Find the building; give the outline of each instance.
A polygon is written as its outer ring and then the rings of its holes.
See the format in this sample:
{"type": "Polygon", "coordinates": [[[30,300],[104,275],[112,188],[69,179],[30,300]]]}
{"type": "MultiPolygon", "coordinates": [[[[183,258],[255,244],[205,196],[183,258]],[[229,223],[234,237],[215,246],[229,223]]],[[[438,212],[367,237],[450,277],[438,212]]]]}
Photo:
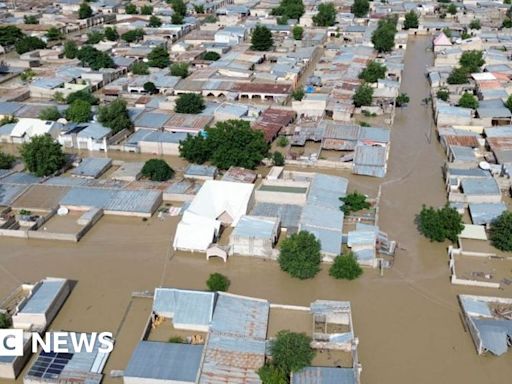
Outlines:
{"type": "Polygon", "coordinates": [[[274,257],[274,247],[278,240],[280,229],[280,223],[278,218],[274,217],[251,216],[247,215],[241,217],[238,223],[234,229],[230,237],[230,253],[239,255],[248,256],[274,257]]]}
{"type": "Polygon", "coordinates": [[[13,143],[23,143],[31,140],[34,136],[38,136],[48,134],[56,140],[61,130],[62,126],[60,123],[52,121],[46,121],[38,119],[26,118],[20,118],[12,130],[11,135],[11,139],[13,143]]]}
{"type": "Polygon", "coordinates": [[[72,176],[77,177],[93,179],[97,178],[107,171],[112,165],[112,159],[108,158],[101,158],[89,157],[82,160],[77,167],[70,171],[72,176]]]}

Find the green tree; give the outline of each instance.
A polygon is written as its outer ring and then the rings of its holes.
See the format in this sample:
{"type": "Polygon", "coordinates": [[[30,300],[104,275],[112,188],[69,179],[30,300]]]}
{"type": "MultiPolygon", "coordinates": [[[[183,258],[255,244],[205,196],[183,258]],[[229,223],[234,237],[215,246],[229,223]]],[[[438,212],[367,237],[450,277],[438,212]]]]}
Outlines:
{"type": "Polygon", "coordinates": [[[222,57],[217,52],[211,51],[207,51],[202,54],[202,58],[203,60],[212,61],[216,61],[220,59],[222,57]]]}
{"type": "Polygon", "coordinates": [[[72,121],[78,123],[89,122],[92,117],[91,105],[87,101],[81,100],[75,100],[68,108],[65,113],[66,118],[68,121],[72,121]]]}
{"type": "Polygon", "coordinates": [[[282,241],[280,252],[278,259],[281,269],[289,274],[293,277],[301,279],[306,279],[313,278],[320,270],[321,255],[320,254],[320,243],[313,234],[306,231],[301,231],[294,234],[282,241]]]}
{"type": "Polygon", "coordinates": [[[230,280],[225,276],[219,273],[213,273],[211,274],[210,274],[208,279],[206,282],[207,287],[209,291],[216,292],[224,292],[228,290],[230,285],[230,280]]]}
{"type": "Polygon", "coordinates": [[[149,73],[149,68],[147,64],[141,61],[142,62],[138,62],[134,63],[131,67],[131,70],[134,75],[148,75],[149,73]]]}
{"type": "Polygon", "coordinates": [[[448,102],[449,96],[450,94],[448,89],[444,88],[441,88],[437,91],[436,96],[437,98],[442,100],[446,102],[447,100],[448,102]]]}
{"type": "Polygon", "coordinates": [[[419,23],[418,16],[415,12],[412,10],[405,14],[404,27],[405,30],[418,28],[419,23]]]}
{"type": "Polygon", "coordinates": [[[9,319],[5,313],[0,313],[0,329],[6,329],[10,327],[11,325],[10,319],[9,319]]]}
{"type": "Polygon", "coordinates": [[[140,9],[141,16],[142,15],[152,15],[153,11],[153,7],[150,5],[143,5],[140,9]]]}
{"type": "Polygon", "coordinates": [[[50,106],[41,110],[38,117],[42,120],[55,121],[61,118],[61,114],[58,109],[54,106],[50,106]]]}
{"type": "Polygon", "coordinates": [[[452,36],[452,31],[448,28],[444,28],[442,32],[447,36],[445,37],[451,38],[452,36]]]}
{"type": "Polygon", "coordinates": [[[181,14],[175,13],[171,15],[171,23],[176,25],[180,25],[183,24],[184,20],[184,18],[181,14]]]}
{"type": "Polygon", "coordinates": [[[287,136],[279,136],[277,140],[277,144],[278,146],[283,148],[287,146],[289,144],[289,140],[285,137],[287,136]]]}
{"type": "Polygon", "coordinates": [[[13,25],[8,25],[4,26],[0,26],[0,45],[5,47],[14,45],[19,40],[25,37],[22,31],[17,27],[13,25]]]}
{"type": "Polygon", "coordinates": [[[215,15],[209,14],[211,15],[207,15],[204,20],[205,23],[215,23],[219,20],[218,19],[215,15]]]}
{"type": "Polygon", "coordinates": [[[289,384],[288,378],[284,372],[270,363],[267,363],[257,371],[262,384],[289,384]]]}
{"type": "Polygon", "coordinates": [[[251,49],[257,51],[268,51],[273,45],[273,40],[271,31],[267,27],[258,24],[255,28],[252,33],[251,42],[251,49]]]}
{"type": "Polygon", "coordinates": [[[57,91],[53,94],[53,98],[52,99],[57,102],[57,103],[62,104],[66,103],[66,99],[62,93],[57,91]]]}
{"type": "Polygon", "coordinates": [[[277,21],[276,19],[278,25],[287,25],[288,23],[288,17],[284,15],[279,17],[278,16],[277,21]]]}
{"type": "Polygon", "coordinates": [[[282,166],[285,164],[285,160],[283,155],[281,152],[277,151],[275,151],[272,156],[272,161],[275,166],[282,166]]]}
{"type": "Polygon", "coordinates": [[[108,26],[108,27],[105,28],[104,33],[105,36],[107,40],[112,41],[117,41],[119,38],[119,33],[118,33],[116,28],[108,26]]]}
{"type": "Polygon", "coordinates": [[[334,262],[331,266],[329,270],[329,275],[336,279],[340,279],[353,280],[359,277],[363,272],[356,258],[352,252],[348,252],[348,253],[344,255],[340,255],[335,257],[334,262]]]}
{"type": "Polygon", "coordinates": [[[87,39],[86,44],[90,44],[92,45],[97,44],[103,40],[104,38],[105,37],[103,32],[99,31],[92,31],[87,33],[87,39]]]}
{"type": "Polygon", "coordinates": [[[405,93],[401,93],[397,96],[396,101],[396,105],[399,107],[401,107],[409,103],[410,99],[410,97],[405,93]]]}
{"type": "Polygon", "coordinates": [[[71,40],[68,40],[64,42],[64,56],[68,59],[75,59],[78,53],[78,48],[75,42],[71,40]]]}
{"type": "Polygon", "coordinates": [[[373,96],[373,88],[372,88],[367,84],[363,84],[357,88],[353,96],[353,102],[356,107],[366,106],[370,106],[372,102],[373,96]]]}
{"type": "Polygon", "coordinates": [[[144,30],[140,28],[138,28],[129,31],[121,35],[121,39],[122,39],[127,42],[130,43],[138,41],[142,39],[144,35],[144,30]]]}
{"type": "Polygon", "coordinates": [[[174,12],[175,13],[180,15],[184,18],[187,14],[187,7],[184,1],[182,0],[172,0],[171,3],[172,8],[174,12]]]}
{"type": "Polygon", "coordinates": [[[34,15],[25,15],[24,18],[24,23],[27,24],[39,24],[39,19],[34,15]]]}
{"type": "Polygon", "coordinates": [[[450,74],[447,79],[447,83],[450,84],[464,84],[468,82],[468,72],[466,68],[460,67],[455,67],[450,74]]]}
{"type": "Polygon", "coordinates": [[[16,159],[13,155],[5,153],[1,151],[0,152],[0,169],[11,169],[14,164],[16,160],[16,159]]]}
{"type": "Polygon", "coordinates": [[[457,12],[457,7],[454,5],[456,4],[450,3],[448,7],[447,8],[447,12],[452,15],[455,15],[457,12]]]}
{"type": "Polygon", "coordinates": [[[502,251],[508,252],[512,251],[512,212],[508,211],[505,211],[495,220],[491,223],[490,232],[490,239],[493,246],[502,251]]]}
{"type": "Polygon", "coordinates": [[[380,63],[375,61],[370,61],[366,68],[361,71],[358,77],[366,82],[371,83],[376,83],[380,79],[384,79],[387,70],[386,66],[380,63]]]}
{"type": "Polygon", "coordinates": [[[65,156],[59,143],[55,142],[51,136],[46,134],[47,135],[36,136],[32,137],[31,141],[21,145],[20,152],[22,158],[28,170],[39,177],[48,176],[62,168],[65,163],[65,156]]]}
{"type": "Polygon", "coordinates": [[[340,208],[347,216],[351,213],[370,208],[371,204],[366,201],[366,196],[362,194],[356,191],[343,197],[341,197],[338,199],[344,203],[340,208]]]}
{"type": "Polygon", "coordinates": [[[148,27],[157,28],[161,26],[162,24],[162,22],[160,18],[156,16],[152,15],[149,20],[148,27]]]}
{"type": "Polygon", "coordinates": [[[461,97],[459,100],[458,106],[465,108],[469,108],[474,109],[478,108],[479,104],[477,98],[473,95],[467,92],[465,92],[461,97]]]}
{"type": "Polygon", "coordinates": [[[298,19],[304,14],[305,8],[304,4],[302,0],[281,0],[279,6],[272,10],[272,15],[277,16],[283,16],[287,19],[298,19]]]}
{"type": "Polygon", "coordinates": [[[298,88],[292,92],[292,98],[295,100],[300,101],[304,98],[305,94],[305,93],[302,87],[298,88]]]}
{"type": "Polygon", "coordinates": [[[509,96],[508,97],[506,103],[505,101],[505,105],[512,113],[512,95],[511,95],[509,96]]]}
{"type": "Polygon", "coordinates": [[[317,14],[313,17],[313,21],[316,26],[326,27],[333,26],[336,20],[336,9],[333,3],[320,3],[318,6],[318,10],[317,14]]]}
{"type": "Polygon", "coordinates": [[[156,181],[160,182],[170,180],[174,175],[174,170],[169,166],[167,162],[161,159],[151,159],[146,161],[141,171],[142,175],[147,178],[148,178],[152,181],[156,181]]]}
{"type": "Polygon", "coordinates": [[[35,73],[31,68],[27,69],[20,74],[20,78],[24,83],[32,81],[32,80],[35,75],[35,73]]]}
{"type": "Polygon", "coordinates": [[[445,207],[438,209],[424,206],[417,218],[418,230],[426,237],[433,241],[441,242],[447,239],[453,242],[457,242],[457,237],[464,228],[461,215],[453,208],[452,208],[447,205],[445,207]]]}
{"type": "Polygon", "coordinates": [[[138,13],[137,8],[134,4],[130,3],[129,3],[125,6],[125,10],[126,14],[133,15],[138,13]]]}
{"type": "Polygon", "coordinates": [[[163,47],[162,46],[158,46],[154,48],[153,48],[151,52],[147,55],[149,67],[153,67],[164,68],[168,66],[169,66],[170,62],[169,55],[168,51],[163,47]]]}
{"type": "Polygon", "coordinates": [[[479,19],[475,19],[470,22],[469,27],[470,29],[479,30],[481,29],[481,24],[479,19]]]}
{"type": "Polygon", "coordinates": [[[130,119],[129,114],[127,109],[127,105],[125,100],[119,98],[114,101],[108,105],[100,107],[98,113],[98,121],[106,127],[111,128],[114,134],[124,129],[131,129],[133,125],[130,119]]]}
{"type": "Polygon", "coordinates": [[[63,38],[63,35],[61,31],[55,27],[50,27],[47,31],[46,36],[48,40],[48,41],[52,41],[59,40],[63,38]]]}
{"type": "Polygon", "coordinates": [[[194,136],[188,134],[186,139],[180,142],[180,148],[179,146],[180,156],[190,162],[198,164],[202,164],[209,160],[212,153],[212,148],[209,147],[206,137],[201,134],[194,136]]]}
{"type": "Polygon", "coordinates": [[[205,13],[204,8],[205,7],[201,4],[197,5],[195,4],[193,5],[195,13],[198,14],[203,14],[205,13]]]}
{"type": "Polygon", "coordinates": [[[512,28],[512,19],[510,18],[505,18],[502,23],[502,28],[512,28]]]}
{"type": "Polygon", "coordinates": [[[151,94],[157,93],[157,88],[153,82],[147,81],[149,82],[144,83],[143,87],[145,91],[151,94]]]}
{"type": "Polygon", "coordinates": [[[486,63],[483,57],[483,51],[472,50],[470,51],[464,51],[459,60],[459,64],[464,68],[470,73],[479,72],[481,67],[486,63]]]}
{"type": "Polygon", "coordinates": [[[203,98],[200,94],[190,93],[186,93],[178,96],[175,105],[175,112],[179,113],[198,114],[205,108],[203,98]]]}
{"type": "Polygon", "coordinates": [[[115,66],[114,62],[112,58],[108,53],[100,51],[90,45],[86,45],[79,50],[77,54],[77,58],[81,61],[82,65],[88,66],[94,70],[98,70],[102,68],[114,68],[115,66]]]}
{"type": "Polygon", "coordinates": [[[351,7],[351,11],[354,15],[356,17],[361,18],[367,15],[370,9],[369,2],[368,0],[354,0],[354,2],[352,6],[351,7]]]}
{"type": "Polygon", "coordinates": [[[36,37],[32,36],[26,36],[16,42],[15,47],[17,53],[21,55],[27,52],[39,49],[45,49],[46,47],[46,43],[42,40],[36,37]]]}
{"type": "Polygon", "coordinates": [[[99,101],[96,97],[86,90],[80,90],[82,91],[77,91],[69,94],[66,99],[66,103],[68,104],[72,104],[75,100],[82,100],[87,102],[92,105],[97,105],[99,101]]]}
{"type": "Polygon", "coordinates": [[[188,64],[184,62],[176,62],[171,65],[170,70],[171,75],[183,78],[185,78],[189,75],[188,68],[188,64]]]}
{"type": "Polygon", "coordinates": [[[299,25],[295,25],[292,30],[293,38],[296,40],[302,40],[303,36],[304,28],[299,25]]]}
{"type": "Polygon", "coordinates": [[[79,19],[83,19],[90,18],[93,14],[92,8],[85,2],[83,2],[80,6],[78,11],[79,19]]]}
{"type": "Polygon", "coordinates": [[[377,29],[373,32],[372,37],[372,42],[375,49],[379,52],[390,52],[393,48],[395,44],[394,40],[396,32],[396,19],[392,18],[388,18],[379,21],[377,29]]]}
{"type": "Polygon", "coordinates": [[[292,372],[296,372],[308,366],[310,366],[315,355],[314,351],[311,347],[311,337],[310,337],[303,333],[297,333],[286,330],[282,330],[277,333],[275,340],[271,342],[270,347],[272,359],[272,365],[278,368],[288,377],[292,372]]]}

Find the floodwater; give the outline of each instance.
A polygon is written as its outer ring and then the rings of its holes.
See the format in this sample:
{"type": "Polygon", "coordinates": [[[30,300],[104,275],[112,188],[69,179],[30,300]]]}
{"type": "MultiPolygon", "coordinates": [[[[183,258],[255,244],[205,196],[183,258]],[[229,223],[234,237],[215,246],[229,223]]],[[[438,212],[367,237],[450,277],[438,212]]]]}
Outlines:
{"type": "MultiPolygon", "coordinates": [[[[397,113],[393,131],[388,175],[383,181],[379,226],[400,243],[394,267],[380,277],[377,271],[367,270],[361,278],[352,282],[336,281],[329,277],[326,266],[315,279],[308,281],[294,280],[281,271],[275,262],[234,256],[225,264],[219,260],[206,261],[203,255],[174,254],[169,247],[178,218],[141,220],[119,217],[105,217],[77,244],[70,243],[0,238],[0,298],[25,281],[35,281],[46,276],[68,277],[79,282],[50,328],[81,331],[113,331],[119,338],[105,370],[105,383],[121,383],[122,379],[108,377],[112,369],[124,369],[131,353],[142,333],[151,307],[151,299],[130,298],[133,291],[153,290],[157,286],[173,286],[182,288],[203,289],[209,273],[220,272],[231,278],[230,292],[264,298],[281,304],[306,305],[317,299],[351,300],[355,333],[360,338],[359,357],[363,365],[362,384],[430,384],[434,383],[495,384],[509,383],[512,376],[512,352],[501,357],[477,356],[470,336],[462,326],[456,297],[457,293],[466,293],[501,296],[502,291],[450,286],[446,244],[431,243],[419,236],[413,224],[414,217],[423,204],[442,205],[445,200],[441,169],[444,156],[434,136],[430,110],[420,103],[428,94],[428,86],[423,75],[424,67],[432,62],[428,38],[418,37],[409,41],[402,88],[411,98],[410,106],[397,113]]],[[[374,187],[377,179],[353,176],[354,183],[362,188],[366,182],[374,187]]]]}

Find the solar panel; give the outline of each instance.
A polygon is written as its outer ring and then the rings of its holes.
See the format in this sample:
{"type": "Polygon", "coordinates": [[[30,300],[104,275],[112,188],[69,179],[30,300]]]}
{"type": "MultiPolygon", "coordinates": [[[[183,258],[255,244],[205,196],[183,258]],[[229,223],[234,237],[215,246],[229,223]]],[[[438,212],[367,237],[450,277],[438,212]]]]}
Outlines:
{"type": "Polygon", "coordinates": [[[36,361],[30,369],[28,375],[35,377],[49,379],[57,379],[71,359],[73,358],[73,353],[63,353],[47,352],[41,351],[41,352],[36,361]]]}

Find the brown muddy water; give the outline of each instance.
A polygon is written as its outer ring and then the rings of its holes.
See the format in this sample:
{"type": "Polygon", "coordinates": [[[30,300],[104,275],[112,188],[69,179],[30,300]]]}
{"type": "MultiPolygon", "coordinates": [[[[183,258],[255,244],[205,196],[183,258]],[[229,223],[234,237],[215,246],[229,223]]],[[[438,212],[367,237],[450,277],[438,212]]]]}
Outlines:
{"type": "MultiPolygon", "coordinates": [[[[151,308],[151,299],[131,299],[131,292],[149,290],[162,286],[203,289],[209,273],[222,272],[232,280],[230,292],[264,298],[281,304],[307,305],[317,298],[351,300],[355,332],[360,339],[359,356],[363,365],[362,382],[366,384],[430,384],[434,383],[495,384],[510,383],[512,375],[512,352],[500,357],[477,357],[470,337],[461,324],[456,295],[462,293],[504,296],[502,291],[450,286],[445,244],[433,244],[418,236],[413,223],[414,217],[423,204],[442,205],[445,200],[441,169],[444,156],[434,136],[430,110],[420,103],[428,94],[428,86],[423,73],[426,65],[432,63],[429,38],[416,38],[409,41],[402,90],[411,96],[410,106],[397,113],[393,130],[388,176],[383,180],[380,222],[380,227],[400,243],[394,267],[381,277],[376,271],[366,270],[362,278],[353,282],[336,281],[329,277],[325,266],[320,274],[312,281],[297,281],[281,272],[275,262],[233,256],[226,264],[219,260],[206,261],[203,256],[170,252],[169,246],[178,218],[142,220],[118,217],[105,217],[77,244],[0,238],[0,298],[25,281],[35,281],[46,276],[57,276],[77,280],[77,285],[50,328],[81,331],[111,331],[117,334],[118,341],[105,370],[105,383],[121,383],[121,379],[111,379],[108,375],[111,369],[124,369],[131,353],[141,335],[151,308]]],[[[354,176],[351,180],[358,187],[373,190],[380,180],[354,176]]]]}

